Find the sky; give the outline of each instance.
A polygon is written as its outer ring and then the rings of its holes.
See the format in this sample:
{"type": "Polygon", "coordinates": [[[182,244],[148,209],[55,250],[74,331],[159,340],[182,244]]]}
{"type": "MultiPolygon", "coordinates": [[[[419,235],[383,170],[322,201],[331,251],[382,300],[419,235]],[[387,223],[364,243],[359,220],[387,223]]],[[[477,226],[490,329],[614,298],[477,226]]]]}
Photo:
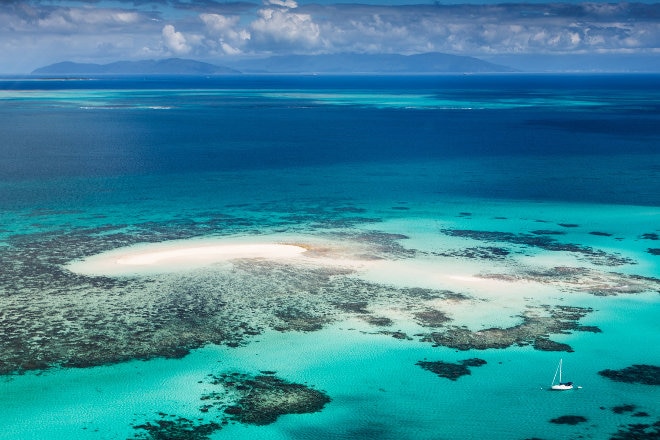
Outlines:
{"type": "Polygon", "coordinates": [[[388,53],[409,54],[437,52],[472,56],[488,60],[549,60],[568,56],[601,57],[607,56],[615,60],[635,56],[660,66],[660,2],[623,3],[531,0],[501,3],[490,0],[198,0],[98,0],[94,1],[0,0],[0,73],[27,73],[39,67],[64,60],[102,64],[120,60],[160,59],[174,57],[194,59],[221,65],[231,59],[274,55],[344,53],[388,53]]]}

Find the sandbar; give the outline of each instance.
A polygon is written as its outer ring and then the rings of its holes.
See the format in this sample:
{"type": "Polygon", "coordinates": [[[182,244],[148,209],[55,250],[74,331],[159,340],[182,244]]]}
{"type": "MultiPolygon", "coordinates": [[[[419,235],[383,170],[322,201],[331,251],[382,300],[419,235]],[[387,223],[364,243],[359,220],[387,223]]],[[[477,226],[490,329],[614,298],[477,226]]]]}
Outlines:
{"type": "Polygon", "coordinates": [[[146,244],[117,249],[69,263],[65,268],[76,273],[86,275],[115,276],[171,272],[194,269],[238,259],[253,259],[286,260],[298,257],[308,250],[304,247],[290,244],[274,243],[250,243],[213,241],[199,242],[188,240],[151,244],[146,244]]]}

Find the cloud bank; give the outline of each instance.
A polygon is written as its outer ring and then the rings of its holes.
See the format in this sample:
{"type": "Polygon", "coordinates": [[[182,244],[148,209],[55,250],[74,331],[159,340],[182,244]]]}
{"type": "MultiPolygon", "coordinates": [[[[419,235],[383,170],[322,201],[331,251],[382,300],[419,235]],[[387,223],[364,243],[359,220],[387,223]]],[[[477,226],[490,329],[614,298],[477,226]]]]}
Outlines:
{"type": "Polygon", "coordinates": [[[308,54],[348,52],[413,54],[434,51],[462,55],[481,56],[527,54],[582,54],[633,53],[660,54],[660,3],[595,3],[408,5],[300,4],[294,0],[268,0],[258,3],[244,2],[222,3],[211,0],[188,2],[173,0],[158,2],[68,2],[69,6],[58,6],[56,2],[0,2],[0,57],[4,66],[35,66],[65,59],[94,62],[176,56],[187,56],[221,62],[222,57],[239,55],[248,56],[275,54],[308,54]]]}

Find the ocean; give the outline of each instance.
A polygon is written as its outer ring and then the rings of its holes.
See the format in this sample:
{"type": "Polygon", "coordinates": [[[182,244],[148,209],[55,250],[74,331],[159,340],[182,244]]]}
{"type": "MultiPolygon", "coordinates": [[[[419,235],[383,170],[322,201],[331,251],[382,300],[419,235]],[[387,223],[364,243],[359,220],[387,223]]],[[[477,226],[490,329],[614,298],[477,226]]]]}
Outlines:
{"type": "Polygon", "coordinates": [[[541,75],[509,74],[424,76],[323,76],[113,77],[79,78],[0,77],[0,439],[233,439],[648,439],[660,437],[660,300],[660,75],[541,75]],[[548,391],[561,359],[564,379],[575,383],[572,391],[548,391]],[[292,257],[274,252],[280,245],[303,252],[292,257]],[[144,258],[126,265],[126,255],[144,258]]]}

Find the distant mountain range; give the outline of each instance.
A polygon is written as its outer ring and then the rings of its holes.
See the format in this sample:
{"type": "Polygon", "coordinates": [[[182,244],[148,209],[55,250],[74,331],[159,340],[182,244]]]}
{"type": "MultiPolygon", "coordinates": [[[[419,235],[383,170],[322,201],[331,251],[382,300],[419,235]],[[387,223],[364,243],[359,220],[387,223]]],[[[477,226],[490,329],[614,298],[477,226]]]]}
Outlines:
{"type": "Polygon", "coordinates": [[[233,64],[235,68],[247,73],[461,73],[492,72],[511,72],[515,69],[490,63],[473,57],[452,55],[440,53],[429,53],[414,55],[382,54],[349,54],[307,55],[274,56],[263,59],[244,60],[233,64]]]}
{"type": "Polygon", "coordinates": [[[380,73],[384,74],[407,73],[465,73],[514,72],[512,68],[487,62],[476,58],[438,53],[428,53],[416,55],[378,54],[343,54],[274,56],[266,58],[237,60],[226,63],[230,66],[220,66],[198,61],[175,58],[159,60],[131,61],[121,61],[108,64],[89,64],[69,62],[61,62],[36,69],[31,74],[38,75],[129,75],[140,74],[183,75],[212,75],[246,73],[286,73],[290,74],[333,73],[380,73]]]}
{"type": "Polygon", "coordinates": [[[97,64],[77,63],[68,61],[53,64],[33,70],[32,74],[37,75],[131,75],[135,74],[174,75],[203,75],[234,74],[241,73],[230,68],[192,60],[171,58],[160,60],[128,61],[120,61],[108,64],[97,64]]]}

